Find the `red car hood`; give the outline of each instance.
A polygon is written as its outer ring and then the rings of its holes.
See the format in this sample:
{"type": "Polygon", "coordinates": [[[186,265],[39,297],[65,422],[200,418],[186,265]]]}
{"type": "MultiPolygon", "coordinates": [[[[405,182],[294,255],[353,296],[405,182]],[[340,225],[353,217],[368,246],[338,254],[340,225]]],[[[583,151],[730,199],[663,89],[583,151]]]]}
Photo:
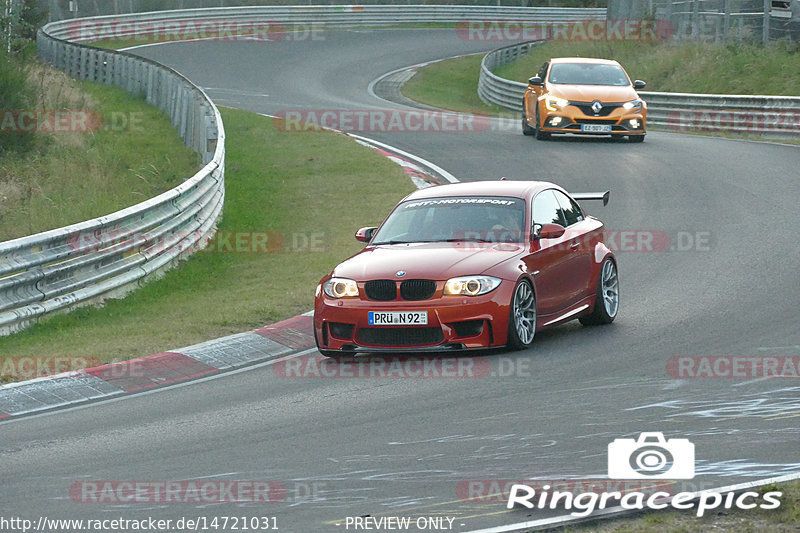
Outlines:
{"type": "Polygon", "coordinates": [[[639,98],[636,92],[631,86],[613,86],[591,85],[566,85],[552,84],[548,86],[550,94],[573,101],[590,102],[597,100],[604,102],[624,102],[633,100],[639,98]]]}
{"type": "Polygon", "coordinates": [[[430,279],[442,281],[458,276],[481,274],[496,265],[520,254],[525,250],[524,244],[496,243],[453,242],[455,243],[422,243],[387,245],[369,247],[337,266],[332,275],[362,281],[381,279],[430,279]],[[399,271],[404,271],[405,275],[401,278],[395,275],[399,271]]]}

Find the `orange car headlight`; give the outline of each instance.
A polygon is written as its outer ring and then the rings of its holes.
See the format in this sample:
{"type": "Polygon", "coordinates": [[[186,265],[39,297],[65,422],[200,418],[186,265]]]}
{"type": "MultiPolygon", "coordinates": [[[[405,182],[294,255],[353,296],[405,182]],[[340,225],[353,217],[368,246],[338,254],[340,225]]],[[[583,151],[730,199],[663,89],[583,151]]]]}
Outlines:
{"type": "Polygon", "coordinates": [[[625,102],[622,107],[626,110],[641,110],[642,106],[642,102],[640,99],[636,99],[628,102],[625,102]]]}
{"type": "Polygon", "coordinates": [[[569,105],[569,101],[565,99],[554,96],[548,95],[545,99],[545,104],[547,109],[551,111],[556,111],[569,105]]]}

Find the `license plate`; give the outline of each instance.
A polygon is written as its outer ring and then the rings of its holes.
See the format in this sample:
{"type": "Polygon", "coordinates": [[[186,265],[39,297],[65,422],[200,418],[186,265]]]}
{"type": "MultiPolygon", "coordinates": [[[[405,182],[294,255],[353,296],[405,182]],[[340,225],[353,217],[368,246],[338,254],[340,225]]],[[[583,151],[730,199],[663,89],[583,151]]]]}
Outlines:
{"type": "Polygon", "coordinates": [[[581,132],[604,133],[610,133],[612,130],[611,125],[593,124],[581,124],[581,132]]]}
{"type": "Polygon", "coordinates": [[[427,311],[390,312],[381,312],[371,311],[367,313],[369,325],[383,326],[398,325],[427,325],[428,321],[428,316],[427,311]]]}

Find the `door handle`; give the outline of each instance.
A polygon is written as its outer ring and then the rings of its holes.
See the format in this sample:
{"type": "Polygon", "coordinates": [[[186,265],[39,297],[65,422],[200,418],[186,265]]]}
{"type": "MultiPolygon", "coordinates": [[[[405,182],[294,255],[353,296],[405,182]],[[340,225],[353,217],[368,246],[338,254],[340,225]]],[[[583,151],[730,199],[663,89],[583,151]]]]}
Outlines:
{"type": "Polygon", "coordinates": [[[580,245],[579,242],[574,242],[570,244],[570,248],[573,250],[576,250],[579,246],[580,245]]]}

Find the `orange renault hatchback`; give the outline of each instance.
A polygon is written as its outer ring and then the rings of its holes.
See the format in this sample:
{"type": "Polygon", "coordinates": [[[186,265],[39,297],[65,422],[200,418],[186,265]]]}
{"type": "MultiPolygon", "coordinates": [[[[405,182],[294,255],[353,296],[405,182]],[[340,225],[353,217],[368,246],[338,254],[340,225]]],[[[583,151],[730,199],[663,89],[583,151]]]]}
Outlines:
{"type": "Polygon", "coordinates": [[[537,139],[548,139],[551,134],[571,134],[626,136],[632,142],[643,142],[646,131],[646,104],[635,91],[645,87],[645,82],[637,80],[632,83],[625,71],[618,62],[609,59],[576,58],[553,58],[543,64],[537,75],[531,78],[523,98],[522,128],[525,135],[535,135],[537,139]]]}

